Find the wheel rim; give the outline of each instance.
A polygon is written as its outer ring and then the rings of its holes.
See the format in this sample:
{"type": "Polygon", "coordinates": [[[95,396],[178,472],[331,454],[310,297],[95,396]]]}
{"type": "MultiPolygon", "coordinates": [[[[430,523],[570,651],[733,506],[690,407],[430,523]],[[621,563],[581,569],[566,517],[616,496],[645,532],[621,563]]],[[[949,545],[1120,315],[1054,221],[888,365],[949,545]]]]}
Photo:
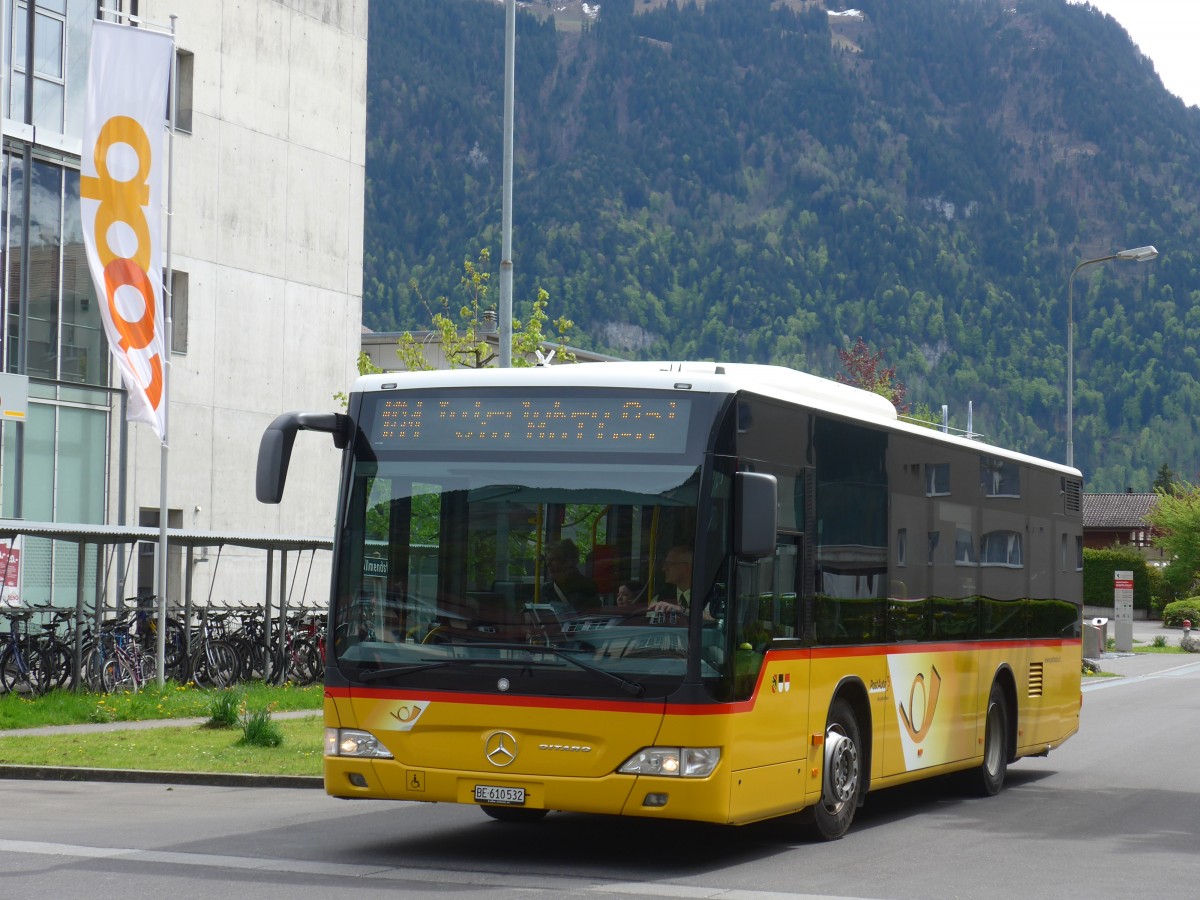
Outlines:
{"type": "Polygon", "coordinates": [[[853,801],[857,793],[859,777],[859,759],[856,745],[840,724],[832,724],[827,731],[825,742],[825,776],[823,788],[823,797],[826,807],[832,812],[838,812],[848,803],[853,801]]]}
{"type": "Polygon", "coordinates": [[[1001,725],[999,708],[997,704],[991,703],[988,708],[986,724],[984,767],[989,776],[994,777],[1000,769],[1002,754],[1002,744],[1001,725]]]}

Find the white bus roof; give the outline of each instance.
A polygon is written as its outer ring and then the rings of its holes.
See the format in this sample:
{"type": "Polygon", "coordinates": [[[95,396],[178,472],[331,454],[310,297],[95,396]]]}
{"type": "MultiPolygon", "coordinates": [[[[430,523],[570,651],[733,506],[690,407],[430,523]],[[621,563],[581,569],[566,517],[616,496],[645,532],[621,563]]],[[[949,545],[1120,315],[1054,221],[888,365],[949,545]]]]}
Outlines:
{"type": "Polygon", "coordinates": [[[426,389],[488,387],[540,387],[549,386],[657,389],[729,394],[745,391],[798,404],[809,408],[945,442],[1078,476],[1079,470],[967,438],[899,420],[894,405],[884,397],[859,388],[781,366],[709,362],[667,362],[621,361],[511,368],[467,368],[379,374],[359,377],[354,386],[355,393],[399,389],[426,389]]]}

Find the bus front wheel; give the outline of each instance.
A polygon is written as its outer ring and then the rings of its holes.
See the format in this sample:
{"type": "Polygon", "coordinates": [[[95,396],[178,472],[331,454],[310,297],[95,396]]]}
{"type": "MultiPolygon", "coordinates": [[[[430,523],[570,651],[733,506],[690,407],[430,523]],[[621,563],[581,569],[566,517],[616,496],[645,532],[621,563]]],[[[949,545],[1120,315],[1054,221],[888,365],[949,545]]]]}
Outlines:
{"type": "Polygon", "coordinates": [[[827,720],[824,745],[824,772],[821,798],[813,809],[810,830],[813,836],[821,840],[831,841],[841,838],[849,828],[854,816],[861,786],[863,757],[860,731],[856,718],[849,704],[843,699],[838,699],[831,706],[827,720]]]}

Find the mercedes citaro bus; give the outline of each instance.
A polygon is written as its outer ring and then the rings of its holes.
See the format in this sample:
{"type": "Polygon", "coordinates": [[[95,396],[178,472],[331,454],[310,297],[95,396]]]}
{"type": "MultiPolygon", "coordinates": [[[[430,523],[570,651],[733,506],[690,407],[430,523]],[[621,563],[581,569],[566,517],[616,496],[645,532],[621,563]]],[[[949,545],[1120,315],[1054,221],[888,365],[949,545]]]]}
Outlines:
{"type": "Polygon", "coordinates": [[[356,381],[345,413],[282,414],[261,438],[257,498],[279,503],[297,430],[327,431],[343,453],[335,532],[324,707],[324,781],[332,796],[474,804],[497,820],[534,820],[553,810],[738,824],[794,813],[820,839],[843,835],[869,791],[957,771],[982,795],[997,793],[1016,758],[1047,753],[1077,731],[1081,701],[1082,482],[1079,471],[900,419],[886,398],[785,368],[739,364],[618,362],[522,368],[369,375],[356,381]],[[672,547],[684,572],[662,571],[672,547]]]}

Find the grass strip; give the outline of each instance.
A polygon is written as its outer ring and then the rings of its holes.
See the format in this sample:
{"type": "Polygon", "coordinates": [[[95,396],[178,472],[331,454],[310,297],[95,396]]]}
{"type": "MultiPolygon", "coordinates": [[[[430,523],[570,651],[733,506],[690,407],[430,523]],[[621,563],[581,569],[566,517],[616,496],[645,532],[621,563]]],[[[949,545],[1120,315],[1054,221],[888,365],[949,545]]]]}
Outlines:
{"type": "Polygon", "coordinates": [[[278,747],[263,747],[237,743],[243,738],[243,728],[212,729],[195,726],[168,726],[146,729],[51,736],[13,736],[0,739],[0,764],[102,768],[108,769],[317,776],[322,774],[322,719],[317,716],[275,721],[284,739],[278,747]]]}
{"type": "MultiPolygon", "coordinates": [[[[0,695],[0,730],[27,728],[42,726],[200,717],[209,717],[215,697],[222,694],[222,689],[200,689],[191,684],[168,682],[162,686],[151,684],[135,693],[102,693],[55,690],[40,698],[31,699],[12,693],[0,695]]],[[[324,688],[320,685],[301,687],[293,685],[272,686],[253,681],[224,691],[237,691],[247,708],[268,708],[273,712],[321,709],[324,688]]]]}

